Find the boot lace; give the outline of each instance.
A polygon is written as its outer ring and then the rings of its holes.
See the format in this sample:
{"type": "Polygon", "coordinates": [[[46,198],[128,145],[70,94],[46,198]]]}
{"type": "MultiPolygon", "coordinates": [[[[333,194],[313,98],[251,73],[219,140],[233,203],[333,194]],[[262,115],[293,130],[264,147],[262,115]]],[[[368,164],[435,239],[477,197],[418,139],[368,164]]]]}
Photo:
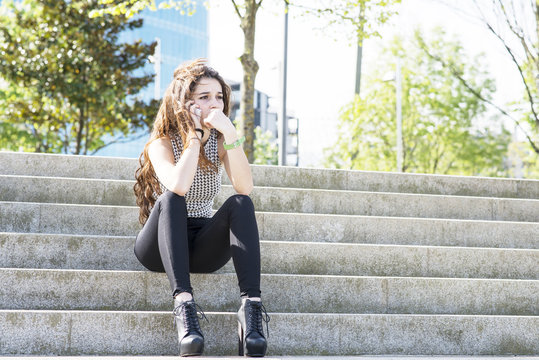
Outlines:
{"type": "Polygon", "coordinates": [[[261,302],[249,302],[249,306],[247,326],[247,334],[251,332],[255,331],[259,333],[264,337],[262,321],[264,321],[266,325],[268,338],[269,338],[269,328],[268,324],[270,320],[270,316],[268,315],[266,310],[264,306],[261,302]]]}
{"type": "Polygon", "coordinates": [[[187,302],[182,302],[181,304],[174,308],[173,312],[174,316],[173,324],[175,328],[177,325],[176,323],[181,316],[182,310],[184,313],[183,320],[185,329],[189,333],[192,331],[202,332],[201,331],[198,319],[199,320],[205,319],[208,323],[208,320],[201,307],[197,303],[191,301],[187,302]]]}

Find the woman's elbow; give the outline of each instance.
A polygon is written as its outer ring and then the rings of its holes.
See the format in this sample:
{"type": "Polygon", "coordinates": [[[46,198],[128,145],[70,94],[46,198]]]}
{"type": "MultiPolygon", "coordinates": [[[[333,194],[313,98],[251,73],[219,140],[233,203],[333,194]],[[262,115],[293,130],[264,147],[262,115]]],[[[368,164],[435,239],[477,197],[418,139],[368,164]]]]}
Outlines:
{"type": "Polygon", "coordinates": [[[182,190],[178,190],[176,189],[172,191],[174,192],[174,193],[180,196],[184,197],[187,192],[188,191],[182,190]]]}
{"type": "Polygon", "coordinates": [[[176,183],[170,190],[176,194],[180,196],[185,196],[185,195],[189,190],[189,186],[184,185],[186,184],[176,183]]]}
{"type": "Polygon", "coordinates": [[[254,187],[252,181],[251,183],[242,185],[241,187],[236,187],[235,190],[238,194],[243,195],[250,195],[254,187]]]}

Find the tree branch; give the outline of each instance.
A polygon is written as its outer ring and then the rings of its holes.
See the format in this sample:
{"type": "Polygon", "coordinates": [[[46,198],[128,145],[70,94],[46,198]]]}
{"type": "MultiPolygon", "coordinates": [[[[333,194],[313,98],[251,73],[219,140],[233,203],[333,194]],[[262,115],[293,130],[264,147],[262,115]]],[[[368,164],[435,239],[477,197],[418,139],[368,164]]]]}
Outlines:
{"type": "Polygon", "coordinates": [[[539,127],[539,117],[536,112],[534,106],[535,104],[529,87],[526,80],[522,69],[515,56],[513,52],[502,37],[495,31],[489,23],[485,23],[488,28],[502,43],[511,57],[518,70],[527,93],[530,105],[531,112],[533,113],[534,119],[539,127]]]}
{"type": "MultiPolygon", "coordinates": [[[[531,111],[538,126],[539,126],[539,117],[535,111],[533,98],[527,82],[524,75],[523,71],[515,56],[513,52],[499,33],[494,30],[490,23],[486,18],[476,0],[473,1],[476,7],[481,16],[481,19],[484,25],[486,25],[490,32],[492,32],[502,43],[511,57],[512,60],[517,67],[526,91],[529,100],[531,111]]],[[[539,19],[539,15],[537,12],[536,15],[537,19],[539,19]]],[[[533,144],[534,150],[537,149],[533,144]]],[[[539,35],[539,26],[538,28],[538,37],[539,35]]],[[[539,8],[539,4],[538,4],[536,9],[539,8]]],[[[521,126],[518,124],[519,128],[521,126]]]]}
{"type": "Polygon", "coordinates": [[[513,16],[515,21],[515,25],[511,23],[509,14],[507,12],[503,4],[502,0],[498,0],[499,6],[504,16],[505,21],[507,25],[511,31],[520,41],[523,47],[527,57],[529,61],[534,61],[535,58],[530,50],[527,40],[525,37],[525,33],[522,27],[518,25],[516,18],[516,14],[513,6],[513,16]]]}
{"type": "Polygon", "coordinates": [[[467,12],[453,5],[451,2],[449,3],[445,1],[441,0],[433,0],[445,6],[450,9],[454,12],[464,17],[467,17],[469,21],[475,20],[473,22],[477,25],[482,25],[483,21],[476,16],[476,15],[469,12],[467,12]]]}
{"type": "Polygon", "coordinates": [[[239,9],[239,8],[235,0],[231,0],[233,4],[235,10],[240,19],[243,19],[243,17],[240,12],[239,9]]]}
{"type": "Polygon", "coordinates": [[[437,146],[435,147],[436,149],[434,161],[432,171],[433,174],[435,174],[438,167],[439,162],[440,162],[442,157],[444,153],[444,148],[442,144],[442,149],[441,149],[437,146]]]}
{"type": "Polygon", "coordinates": [[[337,8],[322,8],[324,9],[317,8],[313,8],[308,6],[296,4],[293,4],[289,2],[289,4],[298,8],[300,8],[306,11],[307,13],[312,12],[324,13],[328,13],[335,16],[339,16],[344,20],[351,21],[354,25],[356,22],[356,18],[349,16],[344,15],[339,15],[337,10],[340,10],[337,8]]]}
{"type": "Polygon", "coordinates": [[[448,174],[455,160],[455,158],[454,156],[452,160],[451,160],[446,168],[445,172],[442,174],[448,174]]]}
{"type": "MultiPolygon", "coordinates": [[[[536,21],[536,34],[539,41],[539,4],[536,0],[532,0],[531,8],[534,10],[536,21]],[[533,2],[535,2],[535,7],[533,3],[533,2]]],[[[535,63],[537,63],[537,69],[539,73],[539,61],[535,63]]],[[[538,44],[537,50],[539,51],[539,46],[538,44]]]]}
{"type": "Polygon", "coordinates": [[[475,96],[479,99],[489,104],[495,108],[504,115],[513,120],[516,124],[523,132],[527,138],[534,151],[539,155],[539,147],[536,145],[517,119],[512,116],[503,109],[481,95],[480,92],[472,88],[468,83],[462,76],[461,73],[450,64],[446,63],[443,59],[429,52],[423,40],[424,39],[419,39],[421,45],[421,49],[432,59],[441,63],[444,67],[448,68],[455,77],[475,96]]]}
{"type": "MultiPolygon", "coordinates": [[[[522,28],[521,29],[518,25],[515,18],[515,24],[511,23],[509,14],[507,12],[502,0],[497,0],[500,8],[504,16],[504,19],[510,30],[518,37],[520,37],[519,30],[523,33],[522,28]],[[517,26],[520,29],[516,29],[517,26]]],[[[512,5],[513,13],[513,17],[517,17],[515,15],[514,7],[512,5]]],[[[493,4],[495,7],[495,3],[493,0],[493,4]]]]}

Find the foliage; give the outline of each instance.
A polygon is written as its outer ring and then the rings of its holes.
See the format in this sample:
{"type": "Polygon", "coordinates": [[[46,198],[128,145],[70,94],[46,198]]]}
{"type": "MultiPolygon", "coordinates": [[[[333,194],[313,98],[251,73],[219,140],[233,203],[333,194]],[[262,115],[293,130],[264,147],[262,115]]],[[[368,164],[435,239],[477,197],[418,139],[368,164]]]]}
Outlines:
{"type": "MultiPolygon", "coordinates": [[[[491,176],[504,176],[503,162],[511,136],[503,127],[499,133],[489,130],[479,130],[473,122],[486,112],[485,104],[435,60],[424,56],[418,42],[420,34],[417,30],[415,39],[405,42],[398,37],[385,50],[372,77],[368,79],[363,97],[356,97],[354,101],[342,108],[339,141],[333,148],[326,149],[326,165],[341,168],[389,171],[396,169],[395,83],[381,80],[388,71],[394,72],[397,55],[402,59],[402,102],[404,171],[409,172],[491,176]]],[[[468,81],[481,90],[484,97],[489,99],[495,88],[494,83],[482,69],[482,55],[468,62],[462,61],[469,58],[458,41],[448,39],[443,30],[437,29],[432,40],[426,40],[429,47],[455,63],[468,81]]]]}
{"type": "Polygon", "coordinates": [[[323,31],[326,32],[330,29],[335,29],[335,33],[339,38],[346,37],[352,42],[362,41],[371,37],[380,37],[378,30],[379,26],[385,24],[392,16],[396,14],[396,9],[394,5],[399,4],[402,0],[319,0],[315,1],[311,0],[290,0],[290,5],[299,9],[305,16],[314,16],[325,20],[326,24],[323,31]]]}
{"type": "MultiPolygon", "coordinates": [[[[106,6],[100,8],[91,10],[89,14],[91,18],[100,17],[106,15],[112,15],[114,16],[125,15],[125,17],[130,18],[147,8],[153,11],[160,9],[174,9],[178,11],[183,15],[192,15],[196,10],[198,0],[169,0],[161,1],[158,6],[155,0],[124,0],[120,1],[108,0],[99,0],[99,4],[106,6]]],[[[206,0],[203,5],[208,6],[206,0]]]]}
{"type": "Polygon", "coordinates": [[[255,135],[254,146],[254,164],[265,165],[278,165],[278,147],[275,141],[272,140],[272,136],[270,130],[263,133],[261,127],[257,126],[254,131],[255,135]]]}
{"type": "MultiPolygon", "coordinates": [[[[532,135],[529,136],[534,138],[534,140],[528,138],[528,141],[536,145],[532,147],[536,154],[537,159],[539,160],[539,83],[539,49],[538,51],[536,60],[528,60],[522,64],[523,77],[527,84],[529,84],[528,90],[524,91],[521,101],[519,102],[517,106],[520,111],[521,119],[529,125],[532,135]]],[[[539,28],[537,34],[539,37],[539,28]]]]}
{"type": "MultiPolygon", "coordinates": [[[[496,104],[486,101],[504,115],[513,120],[517,127],[524,133],[529,144],[539,157],[539,141],[537,137],[539,133],[539,3],[535,0],[528,1],[514,0],[499,0],[485,1],[473,0],[471,4],[468,0],[443,2],[461,15],[477,20],[484,25],[495,41],[499,42],[506,56],[514,65],[524,89],[523,96],[518,106],[512,106],[510,110],[506,110],[496,104]]],[[[453,71],[454,74],[458,75],[458,71],[453,71]]],[[[447,64],[451,69],[451,64],[447,64]]]]}
{"type": "Polygon", "coordinates": [[[4,1],[0,9],[0,72],[5,82],[0,92],[0,120],[3,130],[0,137],[0,147],[5,149],[84,154],[94,152],[110,143],[121,141],[129,133],[146,126],[152,121],[156,111],[156,103],[146,104],[133,96],[152,81],[154,75],[140,74],[140,69],[154,51],[155,43],[148,45],[138,42],[131,44],[117,42],[121,31],[142,27],[142,20],[127,21],[123,18],[108,16],[92,20],[88,18],[88,12],[99,7],[96,0],[61,1],[45,0],[24,0],[20,1],[4,1]],[[114,138],[106,143],[102,139],[106,136],[114,138]]]}

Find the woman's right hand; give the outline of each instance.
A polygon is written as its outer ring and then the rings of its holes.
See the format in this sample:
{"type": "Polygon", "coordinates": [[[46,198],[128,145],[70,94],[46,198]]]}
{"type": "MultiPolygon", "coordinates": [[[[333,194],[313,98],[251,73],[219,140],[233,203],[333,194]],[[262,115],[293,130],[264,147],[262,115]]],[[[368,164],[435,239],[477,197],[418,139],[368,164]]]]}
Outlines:
{"type": "Polygon", "coordinates": [[[191,118],[195,124],[195,128],[202,128],[201,121],[201,110],[199,106],[194,103],[194,101],[190,100],[185,105],[190,114],[191,118]]]}

